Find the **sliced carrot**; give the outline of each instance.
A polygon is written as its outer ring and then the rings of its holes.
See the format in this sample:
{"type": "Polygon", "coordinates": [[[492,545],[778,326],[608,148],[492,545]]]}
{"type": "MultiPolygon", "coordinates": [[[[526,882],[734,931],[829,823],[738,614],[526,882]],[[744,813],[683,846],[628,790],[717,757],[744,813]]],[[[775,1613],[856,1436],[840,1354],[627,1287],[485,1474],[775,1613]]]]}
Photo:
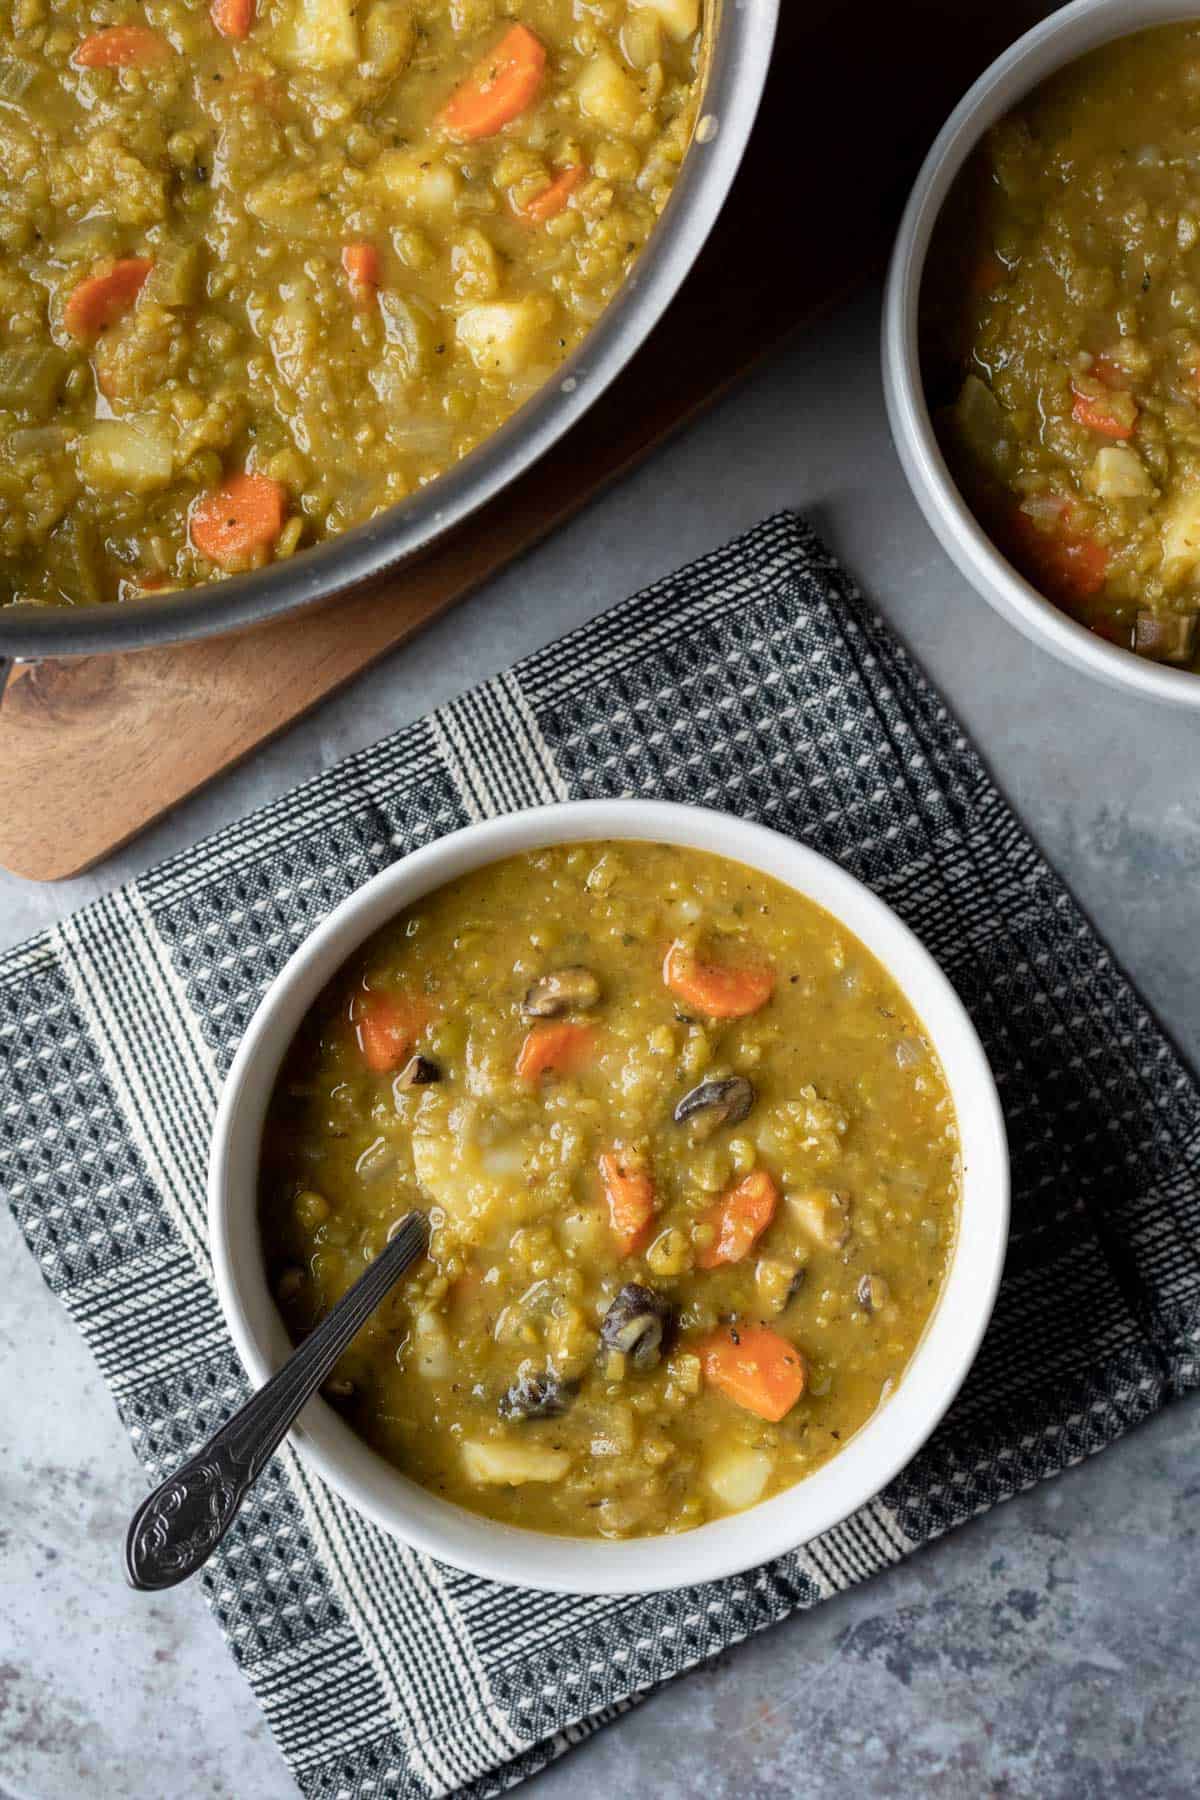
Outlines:
{"type": "Polygon", "coordinates": [[[587,176],[587,170],[584,165],[576,164],[565,168],[544,188],[539,191],[527,204],[523,210],[522,217],[534,223],[543,223],[561,213],[566,206],[571,195],[587,176]]]}
{"type": "Polygon", "coordinates": [[[782,1335],[763,1325],[737,1324],[721,1326],[702,1341],[698,1349],[706,1379],[725,1397],[759,1417],[772,1422],[781,1420],[804,1393],[807,1382],[807,1370],[803,1354],[782,1335]]]}
{"type": "Polygon", "coordinates": [[[150,258],[125,258],[116,262],[106,271],[87,278],[76,286],[67,300],[64,312],[64,325],[70,335],[80,341],[92,338],[111,325],[133,306],[154,263],[150,258]]]}
{"type": "Polygon", "coordinates": [[[703,1271],[739,1261],[746,1255],[773,1218],[779,1199],[779,1191],[773,1179],[765,1170],[754,1170],[719,1198],[706,1218],[715,1230],[713,1241],[696,1255],[697,1264],[703,1271]]]}
{"type": "Polygon", "coordinates": [[[91,69],[136,67],[143,68],[162,64],[172,56],[172,46],[160,33],[142,25],[130,24],[110,27],[84,38],[72,58],[76,66],[91,69]]]}
{"type": "Polygon", "coordinates": [[[1115,389],[1127,389],[1130,382],[1129,372],[1112,357],[1102,352],[1094,357],[1090,373],[1107,387],[1115,389]]]}
{"type": "Polygon", "coordinates": [[[212,22],[219,34],[233,40],[244,40],[248,37],[255,19],[255,0],[212,0],[210,15],[212,22]]]}
{"type": "Polygon", "coordinates": [[[370,991],[356,997],[351,1013],[358,1044],[367,1067],[377,1073],[389,1072],[400,1067],[411,1055],[419,1035],[429,1021],[429,1011],[424,1002],[411,996],[380,991],[370,991]]]}
{"type": "Polygon", "coordinates": [[[437,117],[437,122],[449,135],[467,141],[493,135],[521,114],[536,96],[544,74],[546,51],[537,37],[522,24],[513,25],[452,95],[437,117]]]}
{"type": "Polygon", "coordinates": [[[344,245],[341,255],[342,266],[348,278],[352,294],[357,304],[362,304],[372,299],[379,284],[380,276],[380,260],[378,251],[369,241],[344,245]]]}
{"type": "Polygon", "coordinates": [[[560,1021],[536,1025],[527,1033],[517,1059],[516,1072],[521,1080],[532,1083],[549,1073],[572,1075],[588,1065],[592,1058],[596,1033],[592,1026],[560,1021]]]}
{"type": "Polygon", "coordinates": [[[1072,414],[1076,422],[1110,439],[1125,441],[1134,435],[1138,408],[1131,394],[1113,392],[1112,400],[1088,395],[1075,389],[1072,414]]]}
{"type": "Polygon", "coordinates": [[[710,1018],[730,1018],[744,1016],[760,1009],[770,999],[774,986],[774,971],[766,964],[726,967],[700,961],[694,953],[676,942],[667,952],[663,968],[663,978],[668,988],[686,1004],[710,1018]]]}
{"type": "Polygon", "coordinates": [[[628,1256],[643,1247],[649,1235],[655,1210],[654,1186],[650,1174],[642,1165],[618,1150],[601,1155],[599,1165],[609,1207],[610,1221],[620,1255],[628,1256]]]}
{"type": "Polygon", "coordinates": [[[1046,495],[1038,507],[1036,520],[1025,506],[1016,509],[1011,520],[1011,534],[1017,562],[1023,566],[1036,586],[1060,604],[1069,605],[1089,599],[1103,588],[1107,575],[1108,551],[1090,535],[1071,530],[1071,504],[1046,495]]]}
{"type": "Polygon", "coordinates": [[[189,519],[192,545],[208,560],[227,570],[245,568],[263,552],[271,549],[282,531],[286,507],[286,490],[280,483],[260,474],[238,473],[227,479],[222,486],[195,502],[189,519]]]}

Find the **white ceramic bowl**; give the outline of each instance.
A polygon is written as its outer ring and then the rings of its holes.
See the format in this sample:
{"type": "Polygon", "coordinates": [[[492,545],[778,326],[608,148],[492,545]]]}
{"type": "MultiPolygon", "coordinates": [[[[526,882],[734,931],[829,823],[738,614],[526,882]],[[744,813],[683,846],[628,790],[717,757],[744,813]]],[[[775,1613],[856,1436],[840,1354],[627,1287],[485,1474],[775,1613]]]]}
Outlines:
{"type": "Polygon", "coordinates": [[[1172,704],[1200,709],[1200,676],[1153,663],[1100,639],[1041,596],[1008,562],[977,523],[955,485],[939,449],[925,399],[918,355],[918,305],[925,262],[934,226],[955,179],[984,133],[1048,76],[1103,43],[1152,26],[1200,17],[1200,0],[1075,0],[1026,34],[985,71],[951,115],[924,161],[902,219],[886,285],[882,343],[884,391],[891,429],[904,470],[925,517],[953,561],[984,598],[1029,637],[1065,661],[1122,690],[1172,704]]]}
{"type": "Polygon", "coordinates": [[[964,1167],[961,1220],[946,1286],[904,1379],[888,1402],[831,1462],[800,1484],[748,1511],[676,1536],[616,1542],[572,1539],[508,1527],[464,1511],[409,1481],[375,1453],[320,1399],[311,1402],[292,1434],[298,1452],[349,1502],[385,1529],[440,1559],[501,1581],[546,1589],[598,1593],[644,1592],[723,1577],[790,1550],[838,1522],[875,1494],[910,1460],[945,1412],[972,1362],[992,1309],[1007,1241],[1009,1186],[1006,1136],[994,1082],[975,1032],[953,989],[918,941],[884,904],[831,861],[771,831],[721,813],[662,802],[603,800],[544,807],[469,827],[413,853],[346,898],[298,949],[266,993],[238,1051],[218,1108],[210,1165],[209,1225],[218,1291],[232,1335],[251,1380],[260,1385],[289,1353],[289,1340],[266,1281],[256,1219],[256,1170],[265,1109],[282,1057],[308,1007],[338,968],[373,932],[432,889],[481,865],[548,843],[606,838],[674,843],[724,855],[772,875],[820,904],[847,926],[886,967],[910,999],[939,1055],[957,1107],[964,1167]]]}

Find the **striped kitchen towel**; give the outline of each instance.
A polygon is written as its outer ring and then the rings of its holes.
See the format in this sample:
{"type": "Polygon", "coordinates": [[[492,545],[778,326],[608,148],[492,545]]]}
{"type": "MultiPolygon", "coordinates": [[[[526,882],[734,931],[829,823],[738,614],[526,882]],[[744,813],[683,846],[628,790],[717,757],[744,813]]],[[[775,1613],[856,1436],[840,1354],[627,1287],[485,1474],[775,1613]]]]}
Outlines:
{"type": "Polygon", "coordinates": [[[203,1206],[206,1145],[219,1083],[263,989],[298,942],[344,895],[403,853],[469,821],[534,802],[603,795],[655,795],[726,808],[790,833],[839,860],[909,920],[956,984],[987,1046],[1005,1104],[1015,1179],[1012,1242],[995,1320],[961,1396],[927,1447],[873,1504],[817,1541],[741,1578],[649,1598],[593,1599],[507,1589],[430,1562],[356,1516],[284,1447],[202,1579],[210,1604],[303,1792],[311,1796],[492,1796],[543,1766],[658,1683],[797,1609],[811,1607],[998,1501],[1100,1449],[1200,1378],[1200,1099],[1193,1079],[997,793],[946,708],[802,523],[783,515],[112,895],[0,961],[0,1139],[10,1201],[34,1256],[91,1345],[153,1483],[195,1449],[247,1394],[212,1288],[203,1206]]]}

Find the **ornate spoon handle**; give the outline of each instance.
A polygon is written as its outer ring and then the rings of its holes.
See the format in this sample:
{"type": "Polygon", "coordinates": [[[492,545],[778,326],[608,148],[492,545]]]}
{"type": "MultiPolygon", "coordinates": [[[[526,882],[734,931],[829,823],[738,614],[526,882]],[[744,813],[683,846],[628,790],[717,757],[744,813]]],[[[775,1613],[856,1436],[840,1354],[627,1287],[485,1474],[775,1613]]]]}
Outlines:
{"type": "Polygon", "coordinates": [[[271,1379],[193,1456],[151,1493],[135,1513],[126,1538],[125,1561],[128,1581],[136,1589],[159,1590],[179,1583],[201,1567],[226,1532],[246,1494],[304,1405],[323,1383],[354,1336],[397,1279],[427,1247],[428,1225],[424,1215],[414,1211],[403,1220],[383,1251],[271,1379]]]}

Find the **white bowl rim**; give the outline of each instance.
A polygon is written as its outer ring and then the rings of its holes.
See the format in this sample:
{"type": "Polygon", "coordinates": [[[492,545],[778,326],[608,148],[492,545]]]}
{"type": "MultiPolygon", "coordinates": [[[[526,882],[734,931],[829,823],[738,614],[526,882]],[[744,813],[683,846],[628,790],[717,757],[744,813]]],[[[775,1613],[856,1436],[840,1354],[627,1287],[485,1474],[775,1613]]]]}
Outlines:
{"type": "Polygon", "coordinates": [[[254,1386],[264,1382],[291,1348],[266,1280],[257,1235],[255,1188],[262,1117],[282,1054],[319,989],[363,941],[408,904],[467,870],[546,844],[603,839],[672,843],[714,852],[767,872],[822,905],[887,967],[912,1003],[938,1053],[956,1104],[964,1166],[961,1212],[951,1268],[923,1337],[895,1394],[828,1464],[783,1493],[740,1513],[674,1536],[608,1541],[570,1538],[506,1526],[467,1512],[417,1486],[380,1458],[320,1398],[310,1403],[290,1437],[301,1457],[354,1507],[392,1534],[440,1560],[490,1579],[544,1590],[602,1594],[647,1593],[735,1575],[809,1542],[877,1495],[917,1453],[946,1412],[973,1360],[993,1309],[1008,1240],[1009,1165],[1003,1116],[990,1067],[966,1010],[934,959],[884,902],[828,858],[763,826],[712,810],[668,801],[604,800],[564,802],[468,825],[399,859],[342,901],[300,945],[263,995],[235,1056],[217,1108],[209,1172],[209,1231],[217,1291],[239,1355],[254,1386]]]}
{"type": "Polygon", "coordinates": [[[925,398],[919,362],[918,313],[921,283],[932,231],[954,180],[984,132],[1050,75],[1106,42],[1171,22],[1200,21],[1200,0],[1074,0],[1023,35],[985,70],[955,108],[925,157],[902,217],[886,280],[882,329],[883,384],[889,423],[901,463],[924,516],[950,558],[981,595],[1024,634],[1062,660],[1123,691],[1177,706],[1200,708],[1200,678],[1193,672],[1156,664],[1103,640],[1054,606],[1011,565],[979,525],[958,490],[939,448],[925,398]]]}

